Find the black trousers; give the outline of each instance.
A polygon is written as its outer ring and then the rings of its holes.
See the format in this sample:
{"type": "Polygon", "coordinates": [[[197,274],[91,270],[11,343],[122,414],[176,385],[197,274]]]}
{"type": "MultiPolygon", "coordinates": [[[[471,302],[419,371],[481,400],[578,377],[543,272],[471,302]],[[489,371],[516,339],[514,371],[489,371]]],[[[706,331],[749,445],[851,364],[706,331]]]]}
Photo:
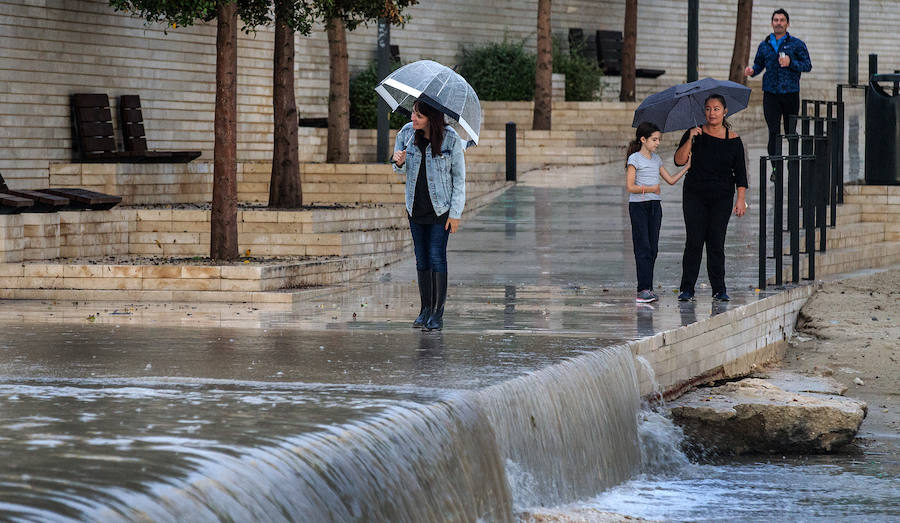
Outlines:
{"type": "Polygon", "coordinates": [[[658,253],[659,234],[662,220],[661,202],[657,199],[643,202],[629,202],[629,213],[631,222],[633,246],[637,277],[637,291],[653,289],[654,269],[655,263],[658,253]]]}
{"type": "Polygon", "coordinates": [[[774,155],[779,153],[778,146],[779,143],[778,134],[793,134],[796,129],[796,118],[791,126],[788,117],[799,115],[800,101],[800,97],[799,92],[778,94],[774,93],[764,92],[763,101],[764,116],[766,121],[769,133],[767,150],[769,155],[774,155]],[[780,129],[783,125],[784,132],[782,133],[780,129]]]}
{"type": "Polygon", "coordinates": [[[683,193],[683,213],[686,229],[686,240],[682,264],[683,269],[680,290],[693,293],[699,272],[703,248],[705,244],[707,256],[707,270],[711,287],[714,294],[726,291],[725,278],[725,257],[724,246],[727,227],[733,208],[733,194],[720,194],[698,193],[686,189],[683,193]]]}

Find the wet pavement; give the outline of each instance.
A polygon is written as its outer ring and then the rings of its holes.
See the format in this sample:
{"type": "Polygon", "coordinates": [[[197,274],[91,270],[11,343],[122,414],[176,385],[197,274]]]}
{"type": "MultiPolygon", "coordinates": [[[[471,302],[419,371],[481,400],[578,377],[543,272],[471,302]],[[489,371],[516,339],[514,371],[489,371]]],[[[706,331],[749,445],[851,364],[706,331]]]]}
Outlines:
{"type": "MultiPolygon", "coordinates": [[[[419,307],[413,257],[341,287],[302,291],[307,298],[285,311],[250,305],[1,302],[0,313],[7,332],[21,331],[22,335],[6,336],[0,349],[15,358],[5,358],[3,374],[11,378],[41,375],[128,377],[158,376],[351,384],[426,385],[454,389],[484,386],[585,351],[636,339],[695,322],[768,294],[756,290],[757,208],[730,222],[726,245],[729,303],[712,302],[703,266],[698,282],[696,302],[680,303],[674,298],[679,280],[684,233],[680,207],[681,185],[663,187],[663,223],[655,281],[660,301],[651,305],[634,303],[635,274],[622,166],[608,165],[549,169],[522,174],[519,182],[473,216],[466,216],[461,229],[449,242],[449,291],[443,333],[425,333],[409,327],[419,307]]],[[[760,154],[761,133],[749,136],[751,158],[760,154]]]]}
{"type": "MultiPolygon", "coordinates": [[[[117,518],[169,486],[193,493],[197,475],[219,474],[224,466],[238,479],[259,450],[277,457],[286,449],[309,444],[303,435],[330,431],[402,409],[421,408],[453,397],[461,390],[483,389],[578,355],[689,324],[767,295],[756,291],[757,208],[730,223],[726,247],[730,303],[713,303],[702,268],[695,303],[678,303],[675,298],[685,231],[680,211],[681,185],[662,188],[664,221],[655,276],[660,302],[645,306],[634,302],[635,273],[621,164],[544,170],[523,174],[518,183],[473,216],[467,216],[449,244],[449,287],[444,332],[425,333],[409,327],[419,308],[412,257],[339,288],[304,290],[305,299],[287,311],[247,305],[0,302],[0,405],[4,406],[0,437],[0,512],[36,519],[85,518],[107,509],[117,518]]],[[[253,510],[235,505],[242,497],[240,482],[228,486],[224,510],[208,518],[245,516],[258,518],[299,508],[277,503],[253,510]]],[[[208,510],[222,500],[206,491],[197,497],[208,510]]],[[[750,137],[751,158],[758,157],[763,136],[750,137]]],[[[261,473],[255,482],[277,484],[279,475],[261,473]]],[[[149,504],[145,513],[165,517],[149,504]]]]}

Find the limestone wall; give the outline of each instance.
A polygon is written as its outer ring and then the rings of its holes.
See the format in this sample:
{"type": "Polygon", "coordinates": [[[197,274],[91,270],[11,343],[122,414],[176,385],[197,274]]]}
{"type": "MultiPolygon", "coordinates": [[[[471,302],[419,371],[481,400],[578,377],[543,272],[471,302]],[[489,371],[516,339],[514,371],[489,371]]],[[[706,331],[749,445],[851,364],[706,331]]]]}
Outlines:
{"type": "MultiPolygon", "coordinates": [[[[49,185],[55,187],[76,187],[122,196],[124,205],[199,203],[211,201],[213,178],[211,161],[186,164],[50,164],[49,185]]],[[[300,169],[304,205],[360,204],[404,204],[405,178],[393,172],[391,165],[368,163],[342,164],[302,163],[300,169]]],[[[505,150],[501,147],[479,148],[478,160],[485,163],[468,162],[472,168],[467,173],[467,200],[472,201],[505,186],[505,150]]],[[[240,162],[237,167],[237,182],[238,198],[240,202],[268,204],[271,164],[267,162],[240,162]]],[[[521,147],[521,162],[529,161],[536,165],[543,165],[544,147],[531,141],[531,145],[521,147]]],[[[582,149],[579,163],[590,163],[595,161],[592,149],[582,149]]],[[[361,134],[375,141],[375,131],[363,130],[361,134]]]]}
{"type": "MultiPolygon", "coordinates": [[[[207,257],[209,252],[209,211],[177,209],[143,209],[116,208],[106,211],[71,211],[10,215],[0,215],[0,263],[13,263],[63,258],[95,258],[124,256],[207,257]]],[[[411,243],[400,205],[368,208],[327,209],[303,211],[243,210],[238,212],[239,249],[242,256],[344,256],[400,253],[411,243]]]]}
{"type": "Polygon", "coordinates": [[[768,362],[779,361],[783,356],[787,340],[792,335],[799,311],[816,289],[813,284],[794,288],[746,305],[714,315],[704,320],[628,344],[637,359],[641,396],[650,396],[654,394],[653,383],[642,360],[653,369],[660,392],[669,396],[678,396],[690,386],[748,374],[768,362]]]}
{"type": "MultiPolygon", "coordinates": [[[[105,0],[0,0],[0,130],[0,171],[15,189],[46,187],[51,162],[71,159],[69,95],[78,92],[104,92],[115,102],[121,94],[140,94],[143,104],[147,134],[151,149],[201,149],[204,160],[211,160],[213,137],[215,27],[210,24],[184,28],[165,28],[113,11],[105,0]]],[[[423,2],[409,10],[408,24],[391,31],[404,62],[429,57],[453,65],[463,47],[506,38],[534,47],[537,0],[499,0],[488,2],[445,0],[441,2],[423,2]]],[[[242,161],[267,161],[271,150],[271,74],[272,32],[264,27],[253,34],[239,34],[238,158],[242,161]]],[[[831,94],[833,83],[846,80],[846,0],[823,0],[790,6],[794,34],[808,41],[815,69],[804,79],[804,90],[831,94]]],[[[655,80],[638,80],[639,95],[685,80],[686,4],[683,0],[656,0],[639,4],[637,66],[665,68],[666,74],[655,80]]],[[[297,37],[296,92],[301,115],[310,117],[326,115],[328,76],[327,43],[323,29],[318,26],[310,37],[297,37]]],[[[900,68],[900,37],[895,29],[900,23],[900,10],[889,0],[861,0],[860,59],[864,77],[867,53],[878,52],[883,71],[900,68]]],[[[700,76],[726,76],[731,53],[736,2],[729,0],[701,0],[700,76]]],[[[562,0],[553,4],[552,24],[554,33],[564,35],[571,26],[587,30],[620,29],[624,0],[562,0]]],[[[351,71],[358,71],[374,58],[375,27],[362,27],[349,35],[351,71]]],[[[771,0],[756,1],[752,38],[756,43],[769,31],[768,18],[777,3],[771,0]]],[[[759,78],[749,84],[759,88],[759,78]]]]}

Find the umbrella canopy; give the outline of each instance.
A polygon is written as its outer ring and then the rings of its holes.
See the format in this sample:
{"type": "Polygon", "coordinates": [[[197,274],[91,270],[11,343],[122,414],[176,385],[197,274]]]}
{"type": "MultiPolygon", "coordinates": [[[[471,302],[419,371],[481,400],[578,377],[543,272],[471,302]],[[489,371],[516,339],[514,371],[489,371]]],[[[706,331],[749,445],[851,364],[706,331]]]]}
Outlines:
{"type": "Polygon", "coordinates": [[[437,109],[458,123],[463,132],[464,138],[468,140],[468,145],[477,144],[482,122],[482,112],[477,94],[469,84],[458,74],[451,69],[434,61],[421,60],[403,66],[386,77],[374,90],[390,105],[392,111],[399,111],[411,114],[414,102],[419,99],[437,109]]]}
{"type": "Polygon", "coordinates": [[[725,98],[729,116],[744,109],[748,106],[751,89],[738,83],[710,78],[705,78],[698,81],[677,85],[647,97],[635,111],[632,126],[637,127],[641,122],[648,121],[654,123],[664,132],[687,129],[703,124],[706,120],[704,109],[704,103],[707,97],[713,94],[720,94],[725,98]]]}

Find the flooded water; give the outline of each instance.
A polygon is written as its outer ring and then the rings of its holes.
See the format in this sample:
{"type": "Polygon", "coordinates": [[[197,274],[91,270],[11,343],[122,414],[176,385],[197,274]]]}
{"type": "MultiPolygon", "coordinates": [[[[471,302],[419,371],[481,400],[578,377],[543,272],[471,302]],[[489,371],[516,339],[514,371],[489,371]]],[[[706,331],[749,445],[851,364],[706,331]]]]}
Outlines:
{"type": "Polygon", "coordinates": [[[838,452],[826,455],[784,456],[780,455],[737,457],[692,461],[681,450],[683,432],[666,417],[646,407],[640,412],[638,429],[641,447],[641,469],[634,477],[591,498],[559,507],[561,513],[576,516],[591,510],[616,513],[658,521],[836,521],[892,522],[900,520],[900,434],[869,432],[865,424],[854,443],[838,452]]]}
{"type": "Polygon", "coordinates": [[[0,514],[12,520],[376,521],[512,521],[514,505],[527,503],[556,504],[577,499],[625,481],[640,465],[635,422],[639,405],[637,377],[630,351],[625,347],[599,348],[592,340],[513,335],[444,337],[400,330],[378,334],[195,328],[165,328],[107,325],[6,324],[0,355],[0,514]],[[519,471],[512,488],[508,470],[519,471]]]}
{"type": "MultiPolygon", "coordinates": [[[[856,446],[833,455],[752,457],[696,463],[671,458],[677,450],[667,446],[665,466],[648,466],[636,477],[589,500],[572,505],[571,509],[586,507],[654,520],[681,521],[897,521],[900,516],[900,458],[896,434],[878,436],[895,440],[886,446],[873,441],[859,440],[856,446]]],[[[677,441],[677,434],[669,433],[669,441],[677,441]]]]}
{"type": "MultiPolygon", "coordinates": [[[[660,303],[635,307],[627,215],[618,167],[615,174],[591,170],[573,187],[519,185],[466,224],[466,233],[450,242],[451,281],[445,332],[426,334],[408,328],[417,297],[411,260],[378,272],[363,284],[313,296],[285,312],[208,310],[195,306],[129,307],[127,313],[53,303],[5,304],[0,323],[0,521],[512,521],[517,511],[537,506],[593,507],[646,518],[671,520],[886,519],[898,517],[897,452],[864,447],[854,453],[806,459],[735,460],[694,464],[681,453],[678,432],[662,417],[640,408],[635,361],[622,342],[693,323],[722,311],[700,291],[698,302],[679,306],[670,293],[677,281],[684,233],[679,219],[666,219],[658,264],[660,303]]],[[[728,237],[731,308],[763,297],[755,292],[755,223],[736,219],[728,237]]],[[[680,189],[669,188],[664,200],[667,216],[679,216],[680,189]]]]}

